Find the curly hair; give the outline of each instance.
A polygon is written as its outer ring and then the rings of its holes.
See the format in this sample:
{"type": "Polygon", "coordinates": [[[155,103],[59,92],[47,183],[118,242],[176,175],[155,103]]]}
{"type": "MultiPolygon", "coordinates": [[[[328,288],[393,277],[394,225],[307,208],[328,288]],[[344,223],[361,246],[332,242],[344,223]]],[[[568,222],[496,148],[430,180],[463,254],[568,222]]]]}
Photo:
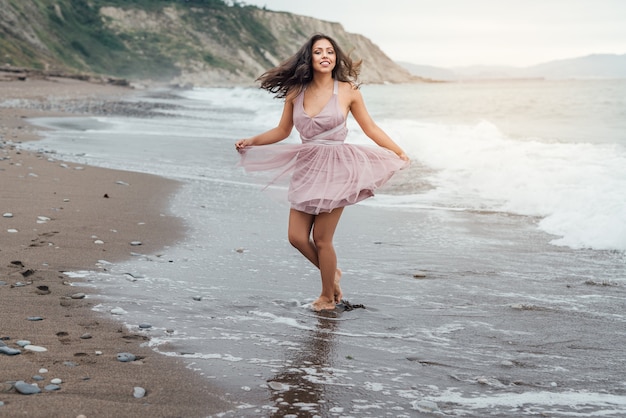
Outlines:
{"type": "Polygon", "coordinates": [[[333,78],[340,81],[350,82],[356,87],[358,87],[358,77],[362,60],[355,62],[350,58],[349,54],[344,53],[334,39],[321,33],[316,33],[299,49],[299,51],[276,67],[268,70],[256,80],[261,82],[260,88],[267,90],[272,93],[276,94],[275,98],[284,98],[294,89],[299,93],[313,78],[312,51],[313,45],[318,41],[322,39],[328,40],[331,44],[335,52],[336,60],[336,64],[332,72],[333,78]]]}

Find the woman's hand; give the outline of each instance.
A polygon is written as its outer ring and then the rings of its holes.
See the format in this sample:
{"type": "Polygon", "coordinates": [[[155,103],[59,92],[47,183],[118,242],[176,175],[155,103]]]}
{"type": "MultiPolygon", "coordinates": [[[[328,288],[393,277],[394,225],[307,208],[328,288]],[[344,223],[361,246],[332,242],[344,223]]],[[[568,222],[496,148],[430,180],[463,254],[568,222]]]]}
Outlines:
{"type": "Polygon", "coordinates": [[[408,162],[410,161],[408,156],[403,152],[399,153],[401,154],[397,154],[399,158],[406,162],[408,162]]]}
{"type": "Polygon", "coordinates": [[[245,139],[241,139],[235,143],[236,150],[240,151],[241,150],[242,150],[249,145],[250,145],[249,140],[245,139]]]}

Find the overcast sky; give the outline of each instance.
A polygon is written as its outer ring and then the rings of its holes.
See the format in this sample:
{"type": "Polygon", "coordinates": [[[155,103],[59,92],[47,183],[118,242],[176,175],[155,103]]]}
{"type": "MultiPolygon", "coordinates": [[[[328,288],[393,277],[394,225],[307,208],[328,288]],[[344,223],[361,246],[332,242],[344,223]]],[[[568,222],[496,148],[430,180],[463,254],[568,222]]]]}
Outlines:
{"type": "Polygon", "coordinates": [[[279,11],[285,11],[341,23],[346,31],[363,35],[370,39],[394,60],[446,67],[473,65],[497,65],[528,66],[556,59],[571,58],[596,53],[626,53],[626,0],[249,0],[244,3],[279,11]]]}

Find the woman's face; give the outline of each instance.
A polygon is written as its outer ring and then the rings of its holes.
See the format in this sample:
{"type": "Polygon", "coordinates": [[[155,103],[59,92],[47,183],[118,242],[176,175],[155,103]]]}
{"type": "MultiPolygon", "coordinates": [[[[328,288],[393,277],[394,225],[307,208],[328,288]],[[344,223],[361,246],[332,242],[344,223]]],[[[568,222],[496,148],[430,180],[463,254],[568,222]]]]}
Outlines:
{"type": "Polygon", "coordinates": [[[313,70],[317,72],[324,72],[322,73],[330,72],[334,69],[336,62],[336,58],[335,51],[330,41],[326,39],[320,39],[313,44],[312,51],[312,62],[313,70]]]}

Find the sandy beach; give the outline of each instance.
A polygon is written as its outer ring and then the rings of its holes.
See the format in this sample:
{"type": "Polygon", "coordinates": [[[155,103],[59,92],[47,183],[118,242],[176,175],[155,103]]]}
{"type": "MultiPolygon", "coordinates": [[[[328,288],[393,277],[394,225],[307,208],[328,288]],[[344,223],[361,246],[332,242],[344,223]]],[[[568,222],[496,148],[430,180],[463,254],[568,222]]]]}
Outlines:
{"type": "MultiPolygon", "coordinates": [[[[319,272],[288,244],[286,223],[288,207],[263,191],[257,181],[237,167],[236,139],[269,126],[281,113],[281,104],[252,89],[137,90],[60,79],[0,82],[1,102],[0,197],[0,298],[0,352],[22,351],[16,355],[0,354],[0,416],[131,416],[229,417],[456,416],[624,416],[626,409],[624,386],[624,251],[592,248],[597,243],[619,244],[623,222],[624,159],[621,118],[608,144],[582,145],[577,138],[595,136],[599,130],[568,106],[572,94],[593,109],[623,97],[624,83],[550,83],[419,86],[382,86],[372,90],[371,112],[409,140],[406,144],[416,162],[410,175],[395,177],[390,192],[346,209],[335,237],[345,299],[366,308],[317,316],[309,307],[319,291],[319,272]],[[498,123],[503,102],[518,110],[544,96],[546,105],[523,114],[514,132],[526,139],[538,131],[557,132],[570,142],[514,140],[491,125],[459,125],[489,93],[497,97],[485,117],[498,123]],[[459,97],[474,97],[442,123],[389,110],[389,98],[406,90],[423,113],[455,107],[459,97]],[[591,238],[582,249],[552,243],[559,238],[591,238]],[[552,202],[554,207],[543,219],[523,210],[552,202]],[[550,234],[543,222],[558,220],[567,227],[561,235],[550,234]],[[35,382],[43,393],[23,395],[14,390],[16,380],[22,389],[35,382]],[[79,114],[74,117],[23,119],[63,112],[79,114]],[[572,222],[571,213],[607,222],[572,222]],[[37,142],[34,126],[53,130],[37,142]],[[132,353],[137,361],[119,362],[119,353],[132,353]],[[143,398],[133,398],[136,386],[147,390],[143,398]],[[46,350],[21,346],[25,340],[46,350]],[[575,136],[567,137],[569,125],[575,125],[575,136]]],[[[613,116],[624,112],[619,105],[606,110],[613,116]]]]}
{"type": "Polygon", "coordinates": [[[109,263],[129,258],[138,253],[159,256],[184,235],[185,224],[167,211],[167,203],[178,186],[176,182],[150,175],[82,166],[57,160],[53,154],[20,151],[19,142],[37,140],[39,132],[27,122],[27,118],[54,115],[50,113],[10,106],[10,100],[46,101],[51,99],[58,100],[116,99],[134,93],[129,88],[64,79],[33,79],[5,81],[0,81],[0,123],[0,317],[0,345],[21,351],[15,355],[0,354],[0,416],[57,417],[203,417],[232,408],[206,380],[185,367],[183,362],[157,354],[143,344],[148,339],[140,329],[127,329],[113,319],[91,310],[99,300],[90,294],[90,287],[75,287],[64,271],[106,269],[109,263]],[[37,385],[41,393],[26,395],[17,392],[14,383],[19,381],[37,385]],[[118,353],[130,353],[136,356],[136,361],[122,362],[118,360],[118,353]],[[134,397],[135,387],[145,388],[145,397],[134,397]],[[54,390],[45,390],[47,386],[57,381],[61,379],[54,390]],[[16,343],[30,340],[31,347],[22,347],[16,343]],[[31,346],[46,348],[41,353],[31,346]]]}

